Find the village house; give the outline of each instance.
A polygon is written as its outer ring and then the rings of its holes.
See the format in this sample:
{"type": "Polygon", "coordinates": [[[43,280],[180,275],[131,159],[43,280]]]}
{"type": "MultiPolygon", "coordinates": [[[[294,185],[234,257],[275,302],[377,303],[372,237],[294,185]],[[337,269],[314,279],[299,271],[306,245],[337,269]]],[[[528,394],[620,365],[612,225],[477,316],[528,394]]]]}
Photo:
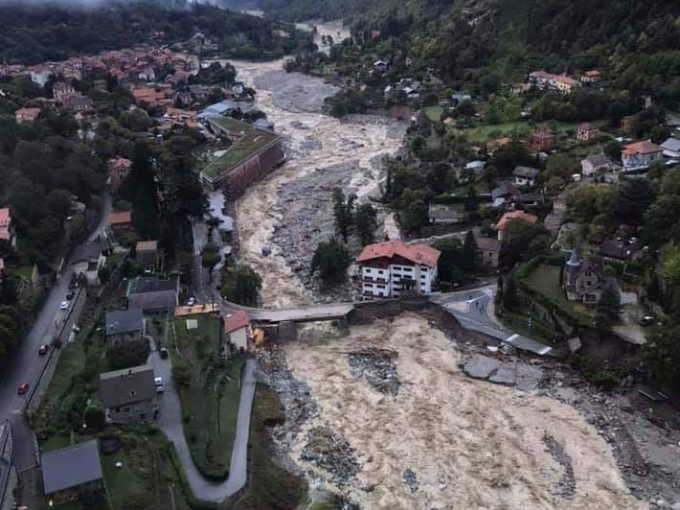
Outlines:
{"type": "Polygon", "coordinates": [[[479,160],[475,160],[470,162],[466,164],[465,169],[469,171],[471,171],[475,174],[478,174],[482,172],[485,166],[485,165],[484,161],[479,160]]]}
{"type": "Polygon", "coordinates": [[[621,155],[623,166],[625,170],[636,170],[648,168],[653,162],[663,159],[663,149],[659,146],[649,141],[641,141],[624,146],[621,155]]]}
{"type": "Polygon", "coordinates": [[[576,301],[586,303],[598,303],[606,283],[604,272],[604,264],[602,258],[598,257],[587,257],[584,259],[580,258],[574,249],[565,265],[562,278],[562,286],[566,292],[566,296],[569,301],[576,301]]]}
{"type": "Polygon", "coordinates": [[[44,453],[41,457],[41,465],[43,486],[48,508],[79,498],[82,494],[105,490],[103,475],[98,449],[97,440],[91,440],[86,442],[76,444],[60,449],[44,453]]]}
{"type": "Polygon", "coordinates": [[[431,223],[436,225],[443,224],[458,224],[466,222],[466,215],[464,212],[451,209],[449,206],[436,204],[430,204],[428,208],[428,217],[431,223]]]}
{"type": "Polygon", "coordinates": [[[172,314],[175,308],[178,304],[179,284],[179,280],[175,278],[163,279],[155,277],[138,277],[129,281],[127,292],[128,306],[131,308],[141,308],[145,314],[172,314]]]}
{"type": "Polygon", "coordinates": [[[501,242],[496,239],[485,237],[476,237],[476,250],[483,264],[488,267],[497,268],[499,264],[499,259],[501,244],[501,242]]]}
{"type": "Polygon", "coordinates": [[[520,221],[531,224],[536,224],[539,218],[534,215],[523,212],[518,210],[519,211],[514,211],[505,213],[501,218],[496,225],[496,228],[498,236],[498,241],[503,241],[504,233],[510,223],[514,221],[520,221]]]}
{"type": "Polygon", "coordinates": [[[124,211],[122,212],[110,212],[108,219],[109,223],[109,227],[112,232],[115,236],[119,236],[129,232],[132,230],[132,226],[131,211],[124,211]]]}
{"type": "Polygon", "coordinates": [[[213,87],[201,85],[189,85],[188,89],[192,97],[198,101],[202,101],[208,98],[211,94],[213,90],[213,87]]]}
{"type": "Polygon", "coordinates": [[[538,131],[532,135],[528,145],[532,150],[537,152],[546,151],[552,149],[556,144],[557,140],[556,136],[548,132],[544,131],[538,131]]]}
{"type": "Polygon", "coordinates": [[[67,96],[63,98],[62,103],[64,108],[78,112],[82,112],[86,111],[91,110],[93,106],[93,102],[90,97],[79,94],[73,94],[67,96]]]}
{"type": "Polygon", "coordinates": [[[629,133],[632,129],[632,125],[634,118],[633,114],[630,116],[626,116],[621,119],[620,127],[622,131],[629,133]]]}
{"type": "Polygon", "coordinates": [[[155,420],[158,415],[158,405],[154,371],[150,365],[143,365],[104,373],[100,374],[99,392],[107,423],[115,424],[144,423],[155,420]]]}
{"type": "Polygon", "coordinates": [[[362,293],[365,298],[384,297],[398,298],[404,294],[413,293],[426,295],[432,293],[437,276],[437,265],[440,255],[439,251],[427,245],[417,245],[409,246],[398,240],[368,245],[364,248],[357,260],[360,269],[362,281],[362,293]]]}
{"type": "Polygon", "coordinates": [[[387,62],[383,60],[376,60],[378,61],[374,62],[373,66],[376,71],[382,72],[386,72],[388,67],[388,62],[387,62]]]}
{"type": "Polygon", "coordinates": [[[132,164],[131,160],[124,158],[117,158],[109,161],[108,168],[109,179],[108,182],[110,190],[115,193],[121,186],[129,174],[132,164]]]}
{"type": "Polygon", "coordinates": [[[659,146],[663,149],[663,155],[669,158],[676,159],[680,159],[680,139],[670,137],[659,146]]]}
{"type": "Polygon", "coordinates": [[[15,117],[17,124],[33,123],[37,118],[41,112],[40,108],[22,108],[15,111],[15,117]]]}
{"type": "Polygon", "coordinates": [[[59,103],[61,103],[65,97],[76,93],[75,89],[71,84],[63,82],[56,82],[52,87],[53,98],[59,103]]]}
{"type": "Polygon", "coordinates": [[[3,207],[5,208],[0,208],[0,240],[8,242],[13,246],[16,246],[16,238],[14,235],[14,229],[11,216],[11,210],[7,207],[3,207]]]}
{"type": "Polygon", "coordinates": [[[158,241],[153,240],[151,241],[141,241],[136,244],[136,259],[138,263],[145,271],[154,272],[159,266],[158,241]]]}
{"type": "Polygon", "coordinates": [[[565,94],[569,94],[576,88],[581,86],[581,83],[575,79],[565,75],[558,75],[547,73],[544,71],[536,71],[529,74],[529,83],[542,91],[556,91],[565,94]]]}
{"type": "Polygon", "coordinates": [[[111,311],[106,313],[105,326],[106,344],[108,349],[128,342],[139,341],[143,339],[146,332],[145,325],[145,320],[141,309],[137,308],[130,308],[126,310],[111,311]]]}
{"type": "Polygon", "coordinates": [[[606,172],[615,170],[615,165],[604,154],[600,153],[600,154],[591,155],[581,161],[582,176],[590,176],[599,172],[606,172]]]}
{"type": "Polygon", "coordinates": [[[606,259],[621,261],[627,261],[635,258],[638,249],[636,243],[625,240],[606,238],[601,244],[599,250],[599,255],[606,259]]]}
{"type": "Polygon", "coordinates": [[[499,207],[503,206],[508,203],[511,203],[516,201],[520,195],[520,191],[510,182],[507,182],[502,184],[498,187],[492,190],[491,195],[493,203],[493,207],[499,207]]]}
{"type": "Polygon", "coordinates": [[[591,84],[598,83],[601,79],[601,74],[599,70],[593,69],[594,70],[589,70],[582,73],[580,77],[580,81],[585,84],[591,84]]]}
{"type": "Polygon", "coordinates": [[[44,87],[47,82],[52,74],[51,70],[47,66],[38,65],[32,67],[29,71],[31,80],[35,83],[40,87],[44,87]]]}
{"type": "Polygon", "coordinates": [[[588,142],[596,140],[600,137],[600,131],[596,127],[589,123],[581,123],[577,128],[576,138],[581,141],[588,142]]]}
{"type": "Polygon", "coordinates": [[[513,172],[513,183],[517,186],[534,186],[536,182],[536,179],[540,172],[539,169],[523,166],[517,166],[513,172]]]}
{"type": "Polygon", "coordinates": [[[81,247],[73,256],[74,274],[84,277],[88,286],[96,286],[100,284],[99,273],[100,269],[106,264],[106,258],[103,252],[101,244],[98,239],[81,247]]]}
{"type": "Polygon", "coordinates": [[[228,346],[238,352],[244,352],[249,350],[251,335],[250,320],[246,310],[239,309],[227,314],[224,318],[224,324],[225,342],[222,347],[222,357],[228,357],[228,346]]]}

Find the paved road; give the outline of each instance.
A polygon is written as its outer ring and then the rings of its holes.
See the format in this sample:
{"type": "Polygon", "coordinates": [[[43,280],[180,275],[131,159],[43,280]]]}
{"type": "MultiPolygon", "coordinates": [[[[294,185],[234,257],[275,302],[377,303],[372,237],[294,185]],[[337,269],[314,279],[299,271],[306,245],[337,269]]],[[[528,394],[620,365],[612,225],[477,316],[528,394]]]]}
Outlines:
{"type": "Polygon", "coordinates": [[[247,309],[251,319],[273,322],[290,321],[301,322],[339,319],[347,316],[354,308],[353,303],[338,303],[340,304],[317,305],[313,306],[290,308],[264,309],[247,309]]]}
{"type": "Polygon", "coordinates": [[[255,380],[254,376],[255,360],[247,360],[242,380],[242,389],[238,415],[237,429],[230,466],[230,475],[226,481],[217,482],[204,478],[193,462],[184,434],[180,399],[172,379],[170,359],[162,360],[155,350],[150,356],[149,362],[158,376],[163,377],[165,392],[160,398],[160,413],[158,425],[169,440],[173,442],[193,493],[197,498],[214,502],[220,502],[242,489],[247,481],[247,459],[251,412],[255,389],[255,380]]]}
{"type": "Polygon", "coordinates": [[[547,354],[552,348],[533,340],[514,333],[501,325],[493,315],[493,298],[498,287],[494,284],[477,289],[436,295],[432,297],[430,301],[441,306],[455,317],[464,328],[480,332],[520,349],[541,355],[547,354]]]}
{"type": "MultiPolygon", "coordinates": [[[[13,425],[12,429],[25,438],[30,431],[20,418],[26,403],[27,395],[17,395],[17,385],[27,381],[31,387],[35,386],[41,374],[45,364],[45,358],[38,356],[38,349],[41,344],[58,332],[69,312],[60,310],[60,304],[65,298],[73,271],[70,262],[51,290],[29,333],[24,339],[21,347],[11,362],[0,376],[0,421],[9,420],[13,425]]],[[[111,201],[107,192],[104,196],[103,214],[99,224],[83,245],[97,238],[107,225],[108,215],[111,209],[111,201]]],[[[31,466],[35,463],[35,459],[27,455],[28,450],[17,444],[14,450],[16,454],[14,462],[18,470],[31,466]]]]}

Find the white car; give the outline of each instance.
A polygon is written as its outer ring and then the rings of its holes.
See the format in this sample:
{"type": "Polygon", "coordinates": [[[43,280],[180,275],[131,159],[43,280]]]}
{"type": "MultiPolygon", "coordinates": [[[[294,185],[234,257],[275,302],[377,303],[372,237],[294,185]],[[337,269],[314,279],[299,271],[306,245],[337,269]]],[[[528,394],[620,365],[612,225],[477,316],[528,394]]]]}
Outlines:
{"type": "Polygon", "coordinates": [[[156,387],[156,390],[157,394],[161,394],[164,393],[164,387],[161,385],[160,385],[156,387]]]}
{"type": "Polygon", "coordinates": [[[60,305],[60,309],[63,310],[67,310],[69,307],[69,301],[62,301],[60,305]]]}
{"type": "Polygon", "coordinates": [[[190,297],[187,301],[187,305],[190,306],[194,306],[196,302],[195,298],[194,297],[190,297]]]}
{"type": "Polygon", "coordinates": [[[158,387],[163,385],[163,381],[162,377],[155,377],[154,380],[155,385],[158,387]]]}

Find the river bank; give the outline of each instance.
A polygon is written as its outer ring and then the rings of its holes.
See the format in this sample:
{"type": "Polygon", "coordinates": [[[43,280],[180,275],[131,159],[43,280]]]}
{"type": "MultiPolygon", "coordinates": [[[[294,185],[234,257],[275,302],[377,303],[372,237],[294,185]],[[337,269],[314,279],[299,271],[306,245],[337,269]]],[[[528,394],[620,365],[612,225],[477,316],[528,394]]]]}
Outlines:
{"type": "MultiPolygon", "coordinates": [[[[240,242],[240,259],[252,266],[263,278],[262,298],[264,306],[289,306],[338,299],[338,293],[323,295],[309,272],[309,264],[318,242],[332,237],[334,233],[330,200],[334,186],[342,186],[346,193],[356,193],[360,200],[367,200],[371,194],[377,193],[384,176],[382,161],[385,156],[396,154],[401,146],[406,129],[405,123],[376,116],[355,116],[347,120],[339,120],[321,113],[324,100],[338,90],[318,78],[282,71],[282,61],[266,63],[234,61],[239,79],[257,90],[255,106],[264,112],[282,137],[288,161],[268,177],[250,187],[237,202],[236,211],[240,242]]],[[[388,217],[386,222],[392,226],[393,220],[388,217]]]]}

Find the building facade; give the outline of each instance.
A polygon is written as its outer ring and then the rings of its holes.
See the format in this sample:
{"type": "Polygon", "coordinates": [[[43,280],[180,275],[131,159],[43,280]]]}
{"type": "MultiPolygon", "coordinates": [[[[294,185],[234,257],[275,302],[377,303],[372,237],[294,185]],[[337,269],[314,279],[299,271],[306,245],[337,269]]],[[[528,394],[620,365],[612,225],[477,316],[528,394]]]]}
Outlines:
{"type": "Polygon", "coordinates": [[[107,312],[106,317],[106,332],[105,330],[107,348],[113,347],[130,342],[143,340],[145,333],[145,320],[141,309],[135,308],[130,308],[132,309],[107,312]]]}
{"type": "Polygon", "coordinates": [[[158,403],[153,368],[147,365],[134,367],[100,374],[100,395],[106,418],[107,423],[123,424],[132,423],[144,423],[155,420],[158,414],[158,403]]]}
{"type": "Polygon", "coordinates": [[[663,149],[659,146],[649,141],[643,141],[626,145],[623,149],[621,154],[622,162],[625,170],[634,170],[647,168],[656,161],[663,159],[663,149]]]}
{"type": "Polygon", "coordinates": [[[566,296],[569,301],[577,301],[585,303],[598,303],[605,285],[604,266],[602,258],[598,257],[588,257],[584,259],[580,258],[575,250],[565,264],[563,271],[563,277],[562,286],[566,292],[566,296]]]}
{"type": "Polygon", "coordinates": [[[438,250],[426,245],[409,246],[398,240],[374,244],[366,246],[357,260],[360,269],[362,284],[362,295],[366,298],[398,298],[408,294],[422,294],[426,295],[432,293],[437,279],[437,264],[440,254],[438,250]]]}

